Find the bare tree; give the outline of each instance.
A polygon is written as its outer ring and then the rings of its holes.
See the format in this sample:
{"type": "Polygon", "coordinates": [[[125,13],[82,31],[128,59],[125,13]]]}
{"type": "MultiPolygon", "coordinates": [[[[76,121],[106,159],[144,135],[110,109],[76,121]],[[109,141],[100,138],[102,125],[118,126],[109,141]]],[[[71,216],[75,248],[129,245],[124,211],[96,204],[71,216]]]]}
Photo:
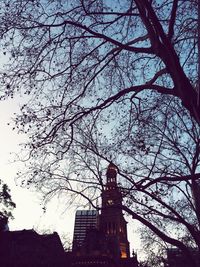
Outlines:
{"type": "MultiPolygon", "coordinates": [[[[30,175],[24,174],[19,175],[23,179],[28,179],[28,183],[37,184],[44,192],[47,199],[57,192],[60,196],[69,195],[73,204],[76,200],[79,204],[82,197],[93,206],[98,208],[99,198],[105,184],[105,172],[101,173],[108,162],[112,161],[118,167],[120,187],[124,196],[124,203],[122,208],[134,219],[139,221],[147,227],[160,239],[166,243],[180,248],[192,259],[190,247],[200,247],[199,235],[200,231],[199,222],[199,185],[200,175],[199,171],[200,161],[200,142],[199,138],[200,130],[199,126],[186,110],[182,106],[179,100],[169,97],[163,97],[156,101],[154,95],[138,102],[133,103],[139,112],[133,113],[130,121],[124,114],[123,109],[113,112],[113,116],[118,117],[118,127],[109,120],[106,125],[101,116],[89,118],[92,120],[77,125],[73,143],[67,153],[63,153],[61,144],[57,144],[53,151],[47,152],[41,157],[42,150],[32,150],[35,154],[30,163],[30,175]],[[94,121],[98,123],[99,127],[95,127],[94,121]],[[101,124],[105,127],[100,128],[101,124]]],[[[119,104],[126,106],[126,101],[119,104]]]]}
{"type": "Polygon", "coordinates": [[[72,1],[42,1],[38,0],[30,1],[6,1],[1,2],[1,38],[3,53],[9,55],[9,62],[6,70],[2,72],[2,85],[5,89],[1,97],[12,96],[18,91],[30,95],[30,103],[22,108],[23,116],[19,123],[26,124],[37,124],[41,131],[36,137],[37,145],[42,145],[50,142],[63,127],[68,129],[73,136],[73,124],[96,110],[103,110],[123,98],[127,98],[131,101],[140,91],[153,90],[162,94],[168,94],[179,97],[185,107],[189,110],[196,121],[200,122],[200,110],[197,100],[197,43],[197,1],[183,1],[179,0],[169,1],[119,1],[86,1],[82,0],[72,1]]]}
{"type": "Polygon", "coordinates": [[[143,255],[145,251],[146,258],[142,261],[147,265],[145,266],[154,266],[156,267],[163,266],[166,256],[167,244],[160,239],[159,240],[158,236],[152,234],[152,232],[147,228],[145,228],[143,227],[139,229],[141,241],[141,249],[143,253],[143,255]]]}
{"type": "Polygon", "coordinates": [[[200,110],[197,98],[197,0],[149,1],[145,0],[135,1],[72,1],[9,0],[1,2],[1,44],[4,54],[10,57],[1,73],[2,99],[9,96],[13,97],[15,93],[25,94],[28,102],[21,109],[21,113],[16,117],[15,126],[20,131],[25,131],[30,137],[30,142],[26,145],[29,150],[30,165],[28,183],[34,183],[43,190],[47,197],[56,192],[68,192],[72,198],[82,196],[93,205],[97,203],[98,191],[102,190],[104,183],[101,173],[102,166],[105,166],[105,161],[112,161],[118,166],[121,179],[121,187],[127,200],[123,207],[131,216],[144,224],[163,240],[182,249],[192,258],[186,244],[172,233],[169,225],[188,233],[196,245],[200,247],[199,232],[199,199],[198,195],[199,163],[199,134],[200,110]]]}

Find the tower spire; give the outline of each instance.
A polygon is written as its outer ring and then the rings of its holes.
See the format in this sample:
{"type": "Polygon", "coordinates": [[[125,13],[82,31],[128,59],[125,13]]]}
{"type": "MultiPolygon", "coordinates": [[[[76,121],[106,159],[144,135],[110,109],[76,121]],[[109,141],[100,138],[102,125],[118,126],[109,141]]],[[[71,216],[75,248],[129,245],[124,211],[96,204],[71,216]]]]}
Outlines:
{"type": "Polygon", "coordinates": [[[107,179],[107,183],[116,183],[117,181],[117,167],[112,163],[110,163],[107,169],[107,174],[106,172],[107,179]]]}

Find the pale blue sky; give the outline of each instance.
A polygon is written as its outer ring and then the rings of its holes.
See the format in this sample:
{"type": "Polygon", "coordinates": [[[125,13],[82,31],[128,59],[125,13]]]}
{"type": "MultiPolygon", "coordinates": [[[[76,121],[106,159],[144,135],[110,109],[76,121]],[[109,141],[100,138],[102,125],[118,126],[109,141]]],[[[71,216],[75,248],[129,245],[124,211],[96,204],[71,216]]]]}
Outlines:
{"type": "Polygon", "coordinates": [[[53,231],[64,232],[72,232],[73,228],[73,211],[63,214],[62,213],[64,210],[64,206],[63,206],[55,200],[50,204],[51,208],[47,210],[46,214],[43,213],[42,207],[40,204],[40,195],[25,188],[21,188],[14,179],[18,170],[23,167],[23,163],[13,163],[13,159],[15,158],[15,153],[19,153],[20,149],[19,144],[24,142],[26,139],[25,135],[19,134],[15,131],[12,130],[12,126],[7,124],[10,122],[14,112],[19,112],[19,106],[17,103],[18,99],[0,102],[0,148],[0,178],[4,180],[10,187],[13,200],[16,203],[17,207],[13,212],[15,219],[9,222],[10,230],[21,229],[28,229],[35,228],[41,230],[42,228],[53,231]]]}

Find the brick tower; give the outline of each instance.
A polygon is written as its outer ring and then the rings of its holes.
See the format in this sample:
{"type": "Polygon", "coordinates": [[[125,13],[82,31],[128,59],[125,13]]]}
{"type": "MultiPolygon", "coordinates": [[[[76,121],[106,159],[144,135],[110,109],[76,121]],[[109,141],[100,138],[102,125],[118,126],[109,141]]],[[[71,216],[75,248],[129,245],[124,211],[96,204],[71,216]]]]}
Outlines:
{"type": "Polygon", "coordinates": [[[127,237],[127,223],[124,218],[121,207],[122,203],[122,195],[118,186],[117,185],[117,169],[115,165],[109,164],[106,175],[107,177],[106,185],[102,194],[102,208],[100,218],[100,231],[103,232],[106,237],[111,256],[116,259],[119,258],[130,258],[129,243],[127,237]]]}

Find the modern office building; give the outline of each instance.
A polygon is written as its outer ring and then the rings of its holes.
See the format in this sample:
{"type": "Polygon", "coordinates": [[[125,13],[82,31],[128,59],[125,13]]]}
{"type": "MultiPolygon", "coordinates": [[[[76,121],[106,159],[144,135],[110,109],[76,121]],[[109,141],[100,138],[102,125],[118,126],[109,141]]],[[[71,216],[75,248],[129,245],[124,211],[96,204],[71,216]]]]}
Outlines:
{"type": "Polygon", "coordinates": [[[73,250],[76,250],[80,248],[83,244],[84,240],[85,240],[87,231],[98,228],[98,219],[99,215],[97,210],[79,210],[76,212],[75,219],[74,231],[73,240],[73,250]]]}

